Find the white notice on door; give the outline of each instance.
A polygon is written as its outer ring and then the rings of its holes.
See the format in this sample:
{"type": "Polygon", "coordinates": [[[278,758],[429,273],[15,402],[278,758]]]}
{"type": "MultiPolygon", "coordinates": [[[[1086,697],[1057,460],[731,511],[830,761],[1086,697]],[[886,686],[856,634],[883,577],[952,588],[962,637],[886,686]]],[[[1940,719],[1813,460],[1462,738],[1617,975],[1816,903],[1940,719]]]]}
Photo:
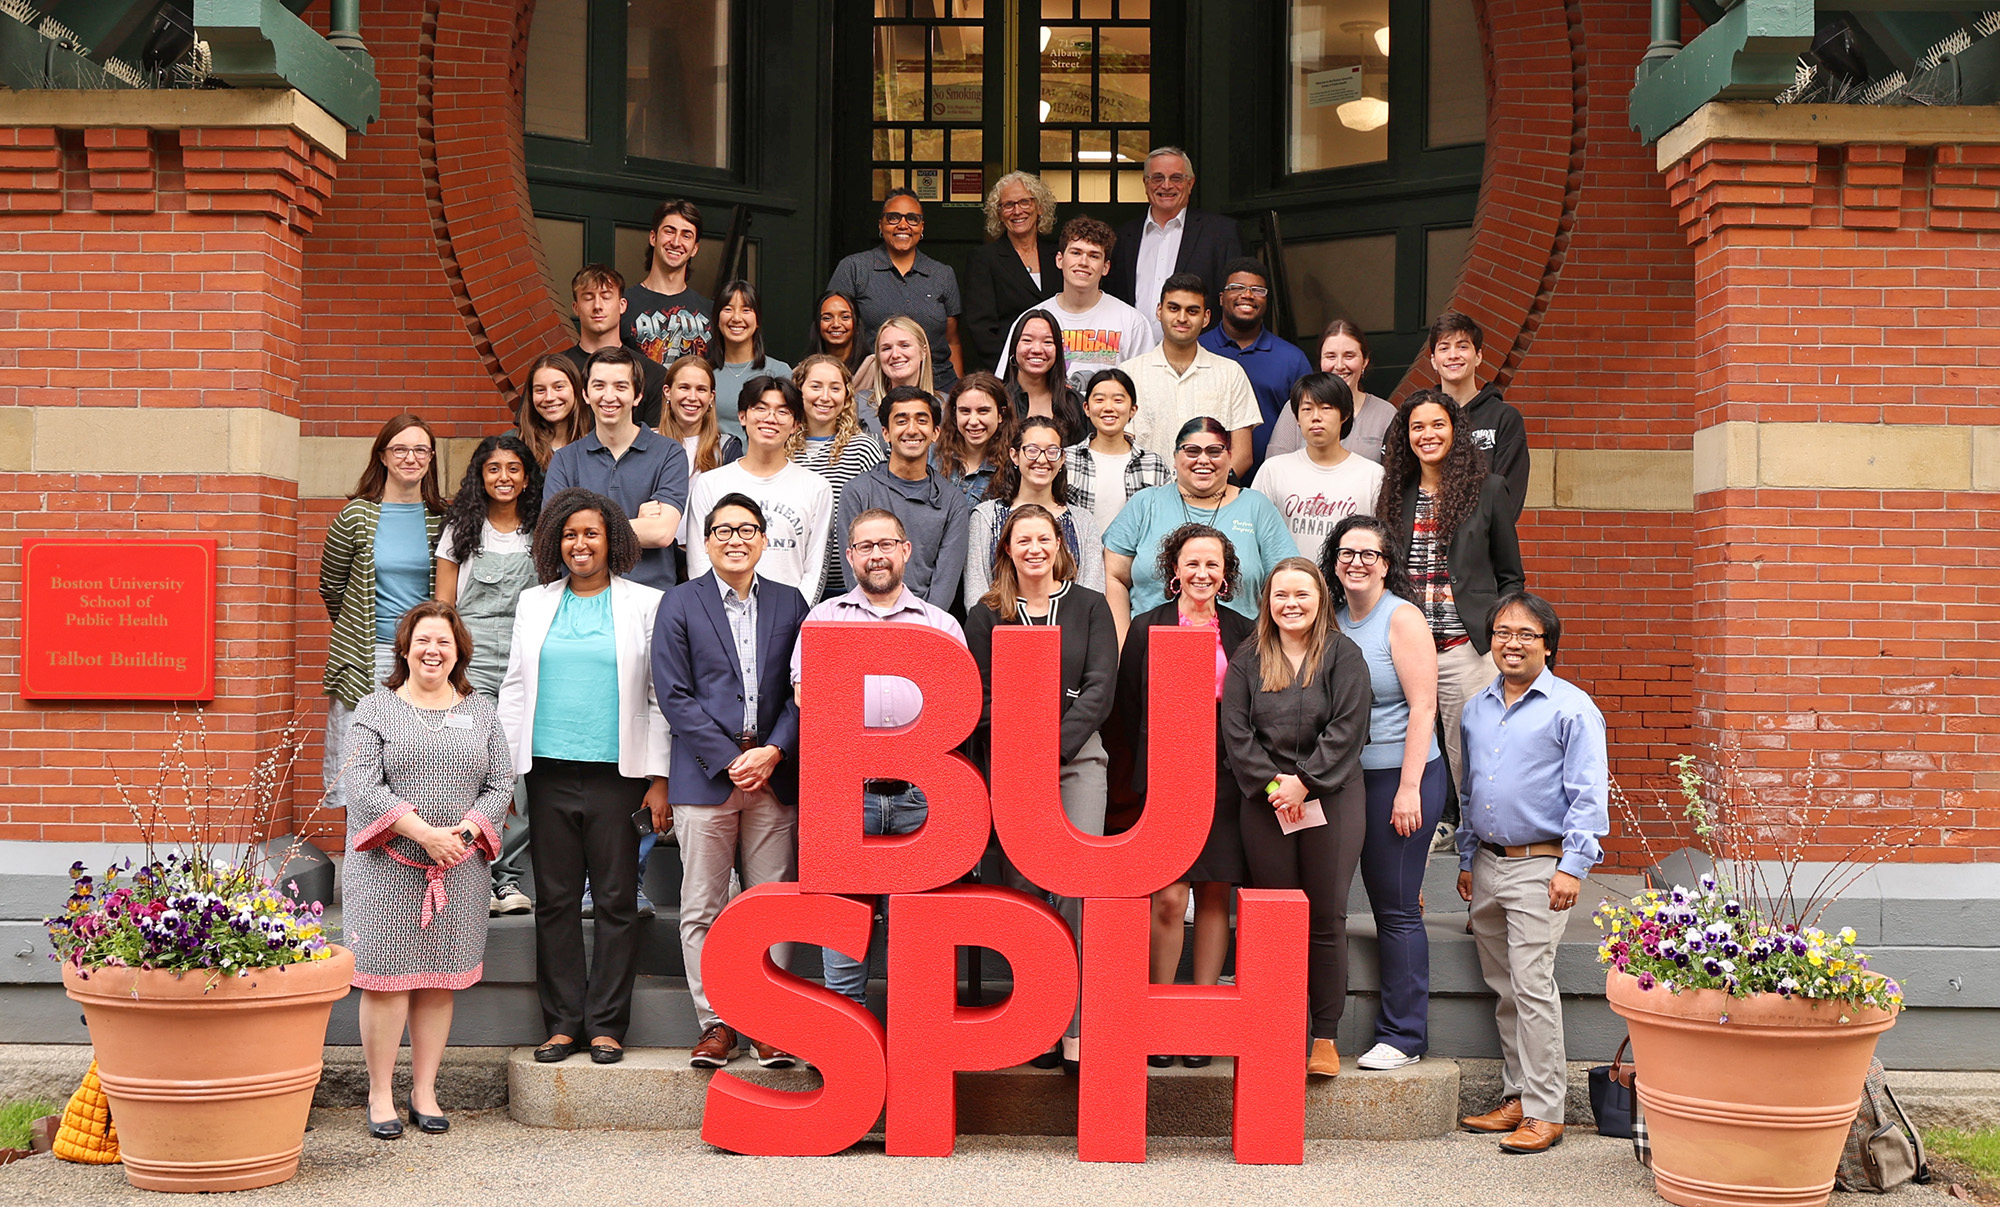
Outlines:
{"type": "Polygon", "coordinates": [[[1311,73],[1306,76],[1306,104],[1308,108],[1329,107],[1359,98],[1363,95],[1361,66],[1355,65],[1311,73]]]}
{"type": "Polygon", "coordinates": [[[938,168],[918,168],[913,170],[914,182],[914,189],[920,201],[943,201],[942,179],[944,170],[938,168]]]}

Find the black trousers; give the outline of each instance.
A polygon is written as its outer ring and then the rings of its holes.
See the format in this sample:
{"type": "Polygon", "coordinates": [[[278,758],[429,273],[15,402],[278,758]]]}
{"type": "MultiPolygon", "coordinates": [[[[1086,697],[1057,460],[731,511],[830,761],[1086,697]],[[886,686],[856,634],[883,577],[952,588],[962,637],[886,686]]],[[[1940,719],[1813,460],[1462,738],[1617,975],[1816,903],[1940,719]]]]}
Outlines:
{"type": "Polygon", "coordinates": [[[1328,824],[1283,834],[1274,811],[1261,793],[1243,798],[1239,816],[1250,887],[1262,889],[1302,889],[1309,901],[1309,951],[1308,984],[1312,1039],[1334,1039],[1346,1003],[1348,950],[1346,915],[1350,887],[1366,835],[1366,794],[1363,776],[1357,774],[1331,799],[1320,800],[1328,824]]]}
{"type": "Polygon", "coordinates": [[[582,1041],[606,1036],[622,1043],[629,1024],[640,934],[636,906],[639,835],[630,817],[642,803],[650,781],[621,776],[615,763],[537,759],[526,777],[532,859],[537,891],[535,904],[538,995],[549,1035],[565,1034],[582,1041]],[[587,882],[592,890],[594,940],[587,969],[582,939],[581,899],[587,882]]]}

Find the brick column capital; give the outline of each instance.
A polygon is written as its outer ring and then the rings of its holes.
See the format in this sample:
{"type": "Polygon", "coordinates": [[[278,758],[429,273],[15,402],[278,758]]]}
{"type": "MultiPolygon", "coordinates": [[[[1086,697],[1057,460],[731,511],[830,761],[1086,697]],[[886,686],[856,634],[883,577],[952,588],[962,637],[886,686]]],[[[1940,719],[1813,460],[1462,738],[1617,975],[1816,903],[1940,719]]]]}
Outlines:
{"type": "Polygon", "coordinates": [[[332,188],[334,157],[297,130],[285,127],[221,128],[194,127],[178,131],[190,212],[264,213],[306,234],[321,211],[332,188]]]}

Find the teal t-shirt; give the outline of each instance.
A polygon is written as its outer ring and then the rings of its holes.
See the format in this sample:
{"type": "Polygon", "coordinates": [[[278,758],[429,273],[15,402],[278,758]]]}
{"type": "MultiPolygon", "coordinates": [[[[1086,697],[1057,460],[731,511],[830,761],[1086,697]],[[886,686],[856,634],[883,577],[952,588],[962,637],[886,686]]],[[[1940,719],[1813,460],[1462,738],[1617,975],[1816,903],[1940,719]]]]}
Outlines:
{"type": "Polygon", "coordinates": [[[566,590],[541,650],[532,742],[533,757],[584,762],[617,763],[619,753],[617,661],[610,588],[582,598],[566,590]]]}
{"type": "Polygon", "coordinates": [[[1278,508],[1264,494],[1243,488],[1232,501],[1218,509],[1192,506],[1184,500],[1176,483],[1169,483],[1139,491],[1131,497],[1104,535],[1105,549],[1132,558],[1131,612],[1134,617],[1167,601],[1166,585],[1159,575],[1157,560],[1165,538],[1184,523],[1201,523],[1218,529],[1231,541],[1240,563],[1240,584],[1224,605],[1252,619],[1257,616],[1262,585],[1275,563],[1300,553],[1278,508]]]}
{"type": "Polygon", "coordinates": [[[401,617],[411,608],[431,597],[432,580],[432,556],[426,524],[425,507],[420,503],[382,503],[373,544],[375,571],[375,639],[378,644],[392,644],[401,617]]]}

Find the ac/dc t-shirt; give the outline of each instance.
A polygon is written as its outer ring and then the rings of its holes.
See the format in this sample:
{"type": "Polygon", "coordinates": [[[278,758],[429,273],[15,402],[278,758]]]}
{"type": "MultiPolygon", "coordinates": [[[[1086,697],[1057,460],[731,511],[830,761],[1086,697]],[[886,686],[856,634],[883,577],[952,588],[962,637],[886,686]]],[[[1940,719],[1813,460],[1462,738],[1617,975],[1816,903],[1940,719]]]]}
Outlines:
{"type": "Polygon", "coordinates": [[[625,342],[636,345],[646,357],[661,365],[669,365],[684,355],[706,355],[711,337],[709,318],[712,302],[689,288],[668,296],[641,285],[627,287],[624,297],[628,304],[623,320],[623,337],[625,342]]]}

